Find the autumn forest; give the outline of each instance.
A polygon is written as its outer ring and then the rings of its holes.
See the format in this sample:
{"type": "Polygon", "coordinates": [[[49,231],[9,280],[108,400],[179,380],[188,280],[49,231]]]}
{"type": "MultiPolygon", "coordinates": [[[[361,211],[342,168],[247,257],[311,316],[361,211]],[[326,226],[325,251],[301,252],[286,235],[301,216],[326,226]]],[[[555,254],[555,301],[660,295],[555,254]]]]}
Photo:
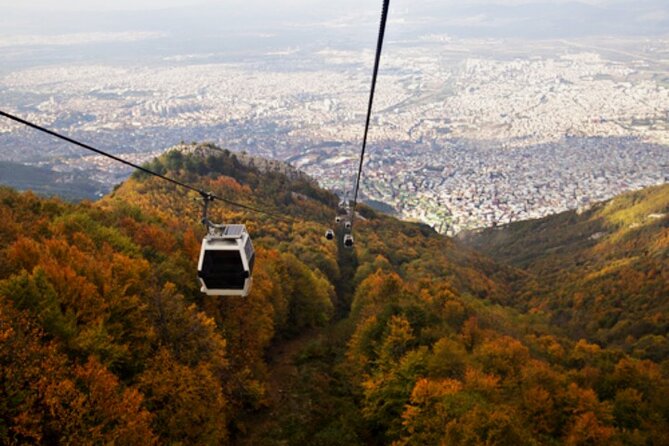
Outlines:
{"type": "Polygon", "coordinates": [[[338,198],[304,176],[241,160],[231,152],[202,144],[187,154],[173,150],[150,163],[150,168],[213,192],[287,217],[260,215],[216,202],[212,209],[212,220],[246,224],[257,248],[252,291],[247,298],[207,296],[200,293],[195,271],[203,232],[200,196],[138,173],[97,202],[72,203],[0,187],[0,444],[243,445],[669,445],[669,185],[624,195],[587,209],[450,238],[439,235],[426,225],[399,221],[362,205],[353,250],[322,236],[333,225],[338,198]]]}

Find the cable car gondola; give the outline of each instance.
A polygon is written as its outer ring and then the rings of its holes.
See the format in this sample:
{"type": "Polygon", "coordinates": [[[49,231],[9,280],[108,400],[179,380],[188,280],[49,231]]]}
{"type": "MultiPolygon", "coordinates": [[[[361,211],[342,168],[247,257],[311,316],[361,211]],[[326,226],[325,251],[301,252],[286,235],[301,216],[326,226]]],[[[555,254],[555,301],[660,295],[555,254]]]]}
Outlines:
{"type": "Polygon", "coordinates": [[[333,240],[334,238],[334,231],[330,229],[328,229],[325,234],[325,238],[328,240],[333,240]]]}
{"type": "Polygon", "coordinates": [[[350,211],[350,206],[347,200],[343,200],[339,202],[336,212],[336,220],[338,224],[343,218],[348,216],[350,211]]]}
{"type": "Polygon", "coordinates": [[[214,224],[207,217],[209,204],[213,199],[213,195],[203,193],[204,207],[202,221],[207,229],[207,233],[203,240],[198,265],[198,278],[201,284],[201,291],[211,296],[247,296],[251,287],[255,253],[251,239],[244,225],[238,224],[214,224]]]}
{"type": "Polygon", "coordinates": [[[247,296],[251,288],[253,265],[254,267],[255,254],[251,239],[244,225],[235,224],[227,225],[216,225],[210,224],[207,235],[203,239],[198,266],[198,277],[201,284],[201,291],[207,295],[220,296],[247,296]]]}
{"type": "MultiPolygon", "coordinates": [[[[207,228],[207,234],[203,240],[198,265],[198,279],[202,285],[201,290],[208,295],[233,295],[246,296],[250,292],[255,254],[251,240],[244,225],[224,225],[212,224],[207,218],[208,205],[211,201],[219,200],[240,208],[267,215],[273,215],[272,213],[208,193],[198,188],[101,150],[36,124],[0,110],[0,116],[4,117],[21,124],[96,153],[177,186],[199,193],[205,200],[203,222],[207,228]]],[[[358,196],[363,168],[374,95],[376,85],[389,6],[389,0],[384,0],[380,25],[365,128],[354,192],[353,204],[351,205],[347,196],[339,204],[336,215],[337,224],[346,219],[345,225],[348,233],[344,235],[343,243],[346,248],[353,248],[352,223],[355,218],[358,196]]]]}
{"type": "Polygon", "coordinates": [[[339,204],[337,211],[340,215],[344,215],[348,213],[349,211],[349,206],[348,202],[341,201],[339,204]]]}

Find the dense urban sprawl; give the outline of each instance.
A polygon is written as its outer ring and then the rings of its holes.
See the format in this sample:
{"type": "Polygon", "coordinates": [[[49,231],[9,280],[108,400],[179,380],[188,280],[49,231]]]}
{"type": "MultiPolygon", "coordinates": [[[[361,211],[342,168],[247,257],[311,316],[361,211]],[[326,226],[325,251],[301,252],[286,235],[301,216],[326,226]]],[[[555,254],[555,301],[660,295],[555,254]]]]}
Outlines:
{"type": "MultiPolygon", "coordinates": [[[[661,40],[640,47],[635,52],[558,42],[521,52],[490,51],[491,44],[444,39],[419,45],[400,45],[384,54],[362,192],[365,199],[386,203],[403,216],[427,222],[443,233],[531,218],[603,200],[623,191],[669,181],[669,86],[667,54],[669,42],[661,40]]],[[[292,54],[269,61],[230,64],[202,62],[193,57],[173,58],[145,66],[76,65],[33,67],[0,76],[0,98],[23,116],[121,154],[138,163],[181,141],[211,141],[231,149],[290,162],[341,194],[351,187],[358,154],[367,99],[372,53],[330,49],[311,54],[292,54]]],[[[50,140],[5,121],[0,121],[1,159],[43,165],[56,170],[90,170],[93,179],[112,185],[128,174],[127,169],[99,156],[82,156],[81,151],[50,140]]]]}

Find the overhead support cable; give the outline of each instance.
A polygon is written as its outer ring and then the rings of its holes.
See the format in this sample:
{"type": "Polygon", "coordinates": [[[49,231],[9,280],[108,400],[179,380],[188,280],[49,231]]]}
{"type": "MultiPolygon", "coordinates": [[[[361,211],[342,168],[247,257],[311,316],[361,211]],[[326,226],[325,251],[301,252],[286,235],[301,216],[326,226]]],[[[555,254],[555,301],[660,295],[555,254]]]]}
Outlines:
{"type": "Polygon", "coordinates": [[[199,194],[207,201],[219,201],[243,209],[256,213],[278,218],[293,221],[291,217],[270,212],[237,202],[205,191],[199,188],[169,177],[129,161],[96,148],[88,144],[79,141],[21,118],[12,114],[0,110],[0,115],[13,121],[72,144],[96,153],[128,166],[142,172],[199,194]]]}
{"type": "Polygon", "coordinates": [[[390,0],[383,0],[382,10],[379,29],[371,86],[363,139],[357,175],[354,191],[354,197],[352,206],[351,223],[354,222],[361,180],[366,149],[369,129],[378,74],[386,26],[390,0]]]}

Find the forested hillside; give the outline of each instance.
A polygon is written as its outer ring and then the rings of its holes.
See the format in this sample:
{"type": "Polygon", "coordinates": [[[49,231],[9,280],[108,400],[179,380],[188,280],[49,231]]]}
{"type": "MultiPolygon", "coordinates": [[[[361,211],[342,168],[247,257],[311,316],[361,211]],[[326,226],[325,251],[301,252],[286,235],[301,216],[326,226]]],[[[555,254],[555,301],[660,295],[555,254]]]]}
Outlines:
{"type": "MultiPolygon", "coordinates": [[[[501,266],[422,225],[405,223],[362,207],[353,251],[324,239],[323,234],[332,223],[337,198],[302,176],[266,169],[208,145],[185,152],[173,151],[154,161],[150,167],[220,195],[290,217],[272,217],[215,204],[212,220],[247,224],[257,250],[253,290],[247,298],[202,296],[194,274],[202,235],[200,197],[144,175],[134,176],[101,201],[72,204],[0,188],[0,444],[309,444],[313,445],[536,444],[669,444],[669,363],[644,359],[561,334],[550,323],[550,313],[511,307],[520,287],[541,278],[511,266],[501,266]]],[[[613,281],[601,293],[607,299],[616,299],[620,283],[613,281]]],[[[619,243],[637,243],[630,237],[619,243]]]]}
{"type": "Polygon", "coordinates": [[[602,345],[619,347],[636,356],[660,361],[669,358],[669,225],[669,184],[623,195],[584,211],[571,211],[533,221],[520,222],[466,236],[465,241],[471,246],[502,262],[522,268],[529,273],[528,279],[513,298],[506,302],[522,310],[544,314],[574,338],[585,337],[602,345]]]}

